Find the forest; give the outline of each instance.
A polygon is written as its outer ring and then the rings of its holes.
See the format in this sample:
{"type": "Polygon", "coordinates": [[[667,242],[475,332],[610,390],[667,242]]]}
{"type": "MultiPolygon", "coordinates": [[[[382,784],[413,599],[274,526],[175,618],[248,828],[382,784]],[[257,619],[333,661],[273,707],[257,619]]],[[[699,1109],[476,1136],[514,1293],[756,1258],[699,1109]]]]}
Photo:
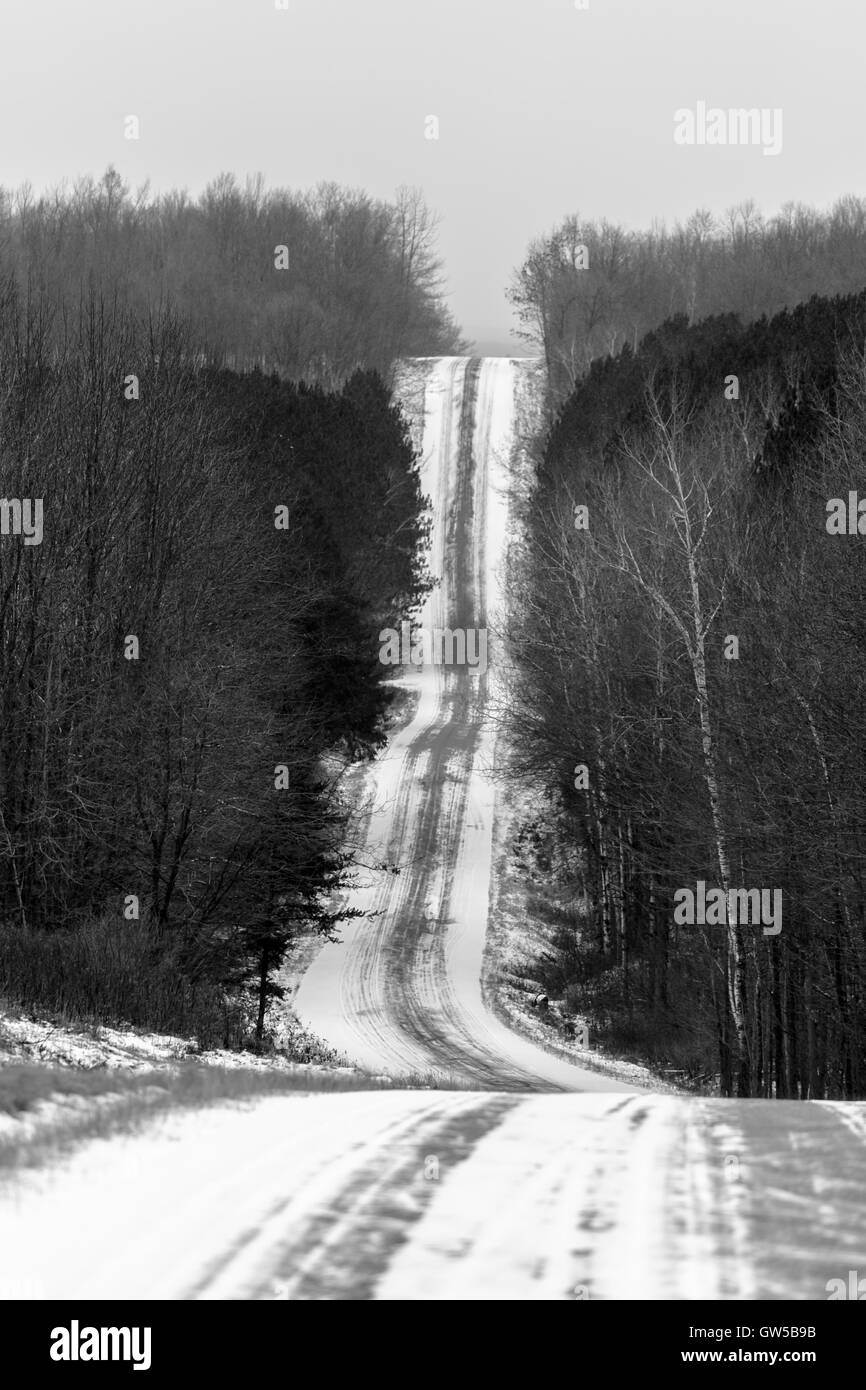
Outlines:
{"type": "MultiPolygon", "coordinates": [[[[863,488],[866,447],[866,291],[815,297],[769,316],[677,313],[641,337],[595,356],[564,400],[539,447],[535,483],[525,510],[525,540],[513,547],[510,588],[512,774],[545,788],[556,811],[532,828],[550,885],[555,945],[535,964],[545,986],[590,1023],[599,1046],[649,1059],[657,1069],[736,1096],[861,1098],[866,1092],[866,894],[863,695],[866,682],[866,574],[856,526],[832,526],[838,501],[863,488]],[[757,889],[779,895],[781,930],[763,931],[729,911],[704,919],[678,914],[674,905],[704,886],[727,895],[757,889]]],[[[812,267],[818,280],[836,275],[833,257],[812,267]]]]}
{"type": "Polygon", "coordinates": [[[462,339],[445,303],[436,244],[437,221],[417,189],[401,187],[390,204],[328,182],[308,192],[268,187],[260,174],[241,182],[231,173],[220,174],[195,199],[182,189],[154,195],[147,184],[133,192],[111,165],[98,181],[89,176],[37,196],[29,186],[0,190],[0,266],[22,286],[36,289],[53,304],[76,304],[82,287],[94,282],[117,290],[132,311],[145,317],[155,305],[168,305],[190,324],[196,350],[208,363],[242,369],[254,366],[292,379],[337,386],[355,369],[375,369],[386,377],[399,357],[460,351],[462,339]]]}
{"type": "Polygon", "coordinates": [[[616,354],[627,342],[634,351],[647,333],[682,313],[691,325],[709,317],[733,313],[744,323],[775,314],[816,294],[829,297],[861,290],[866,249],[866,199],[847,194],[825,212],[800,203],[787,203],[774,217],[765,217],[752,199],[744,201],[718,216],[703,208],[672,228],[657,222],[647,229],[630,230],[610,221],[567,216],[550,234],[534,239],[507,292],[518,319],[519,334],[544,354],[554,409],[575,388],[596,358],[616,354]]]}
{"type": "Polygon", "coordinates": [[[26,189],[0,198],[0,464],[8,509],[40,499],[43,534],[38,545],[4,527],[0,560],[0,995],[8,1004],[73,1020],[122,1021],[229,1046],[263,1045],[282,960],[300,931],[332,935],[350,910],[339,905],[354,864],[341,781],[348,764],[373,756],[384,740],[392,697],[378,654],[377,630],[409,618],[429,585],[424,552],[428,521],[415,452],[389,384],[397,354],[458,346],[459,340],[438,295],[432,219],[417,196],[404,191],[390,207],[332,186],[301,196],[223,177],[194,203],[181,194],[132,197],[112,171],[37,200],[26,189]],[[290,246],[288,276],[277,266],[280,243],[290,246]]]}

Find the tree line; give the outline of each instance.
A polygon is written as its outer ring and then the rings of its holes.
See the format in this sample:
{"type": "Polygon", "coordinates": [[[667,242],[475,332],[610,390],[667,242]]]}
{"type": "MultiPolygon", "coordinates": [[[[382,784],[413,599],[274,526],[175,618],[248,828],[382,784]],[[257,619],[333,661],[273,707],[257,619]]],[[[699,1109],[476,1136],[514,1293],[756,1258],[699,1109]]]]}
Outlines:
{"type": "Polygon", "coordinates": [[[82,285],[119,293],[139,316],[166,304],[191,323],[197,351],[211,364],[243,369],[255,365],[284,376],[338,386],[356,369],[373,368],[386,377],[397,357],[461,351],[462,339],[443,298],[441,269],[435,246],[437,222],[417,189],[400,188],[390,203],[329,183],[307,192],[267,187],[259,174],[240,183],[232,173],[221,173],[197,198],[180,189],[154,196],[146,184],[133,192],[111,166],[98,181],[89,176],[37,196],[29,186],[0,190],[0,262],[23,289],[31,285],[53,302],[75,306],[82,285]]]}
{"type": "Polygon", "coordinates": [[[775,217],[765,217],[751,199],[731,208],[722,217],[700,208],[683,224],[632,231],[612,222],[568,216],[552,232],[533,241],[521,266],[516,270],[508,293],[520,322],[520,335],[542,348],[555,409],[573,389],[596,357],[617,353],[626,342],[634,351],[647,333],[682,313],[692,325],[707,317],[734,312],[745,324],[818,294],[830,297],[857,291],[862,285],[862,268],[866,245],[866,199],[845,195],[827,212],[788,202],[775,217]]]}
{"type": "Polygon", "coordinates": [[[847,1098],[866,1095],[866,785],[863,778],[866,580],[857,510],[866,453],[866,292],[810,301],[746,325],[733,313],[691,324],[686,314],[593,363],[560,410],[541,449],[523,542],[510,562],[513,772],[549,790],[556,813],[542,831],[550,892],[560,907],[553,952],[538,967],[574,1011],[592,1020],[596,1040],[697,1078],[714,1077],[723,1094],[847,1098]],[[689,923],[676,915],[677,894],[701,884],[724,891],[757,888],[782,891],[782,929],[772,935],[726,911],[718,923],[689,923]],[[831,519],[851,515],[853,534],[831,519]]]}
{"type": "Polygon", "coordinates": [[[407,617],[425,592],[426,502],[406,425],[378,371],[358,368],[336,388],[203,363],[199,327],[166,305],[148,309],[99,285],[59,294],[32,281],[24,288],[14,267],[0,289],[0,471],[5,499],[44,499],[43,542],[29,545],[11,529],[0,537],[0,996],[20,1006],[196,1034],[205,1043],[262,1042],[283,956],[301,929],[331,934],[346,915],[339,896],[353,865],[340,777],[347,762],[372,756],[382,742],[391,698],[377,654],[376,632],[407,617]]]}

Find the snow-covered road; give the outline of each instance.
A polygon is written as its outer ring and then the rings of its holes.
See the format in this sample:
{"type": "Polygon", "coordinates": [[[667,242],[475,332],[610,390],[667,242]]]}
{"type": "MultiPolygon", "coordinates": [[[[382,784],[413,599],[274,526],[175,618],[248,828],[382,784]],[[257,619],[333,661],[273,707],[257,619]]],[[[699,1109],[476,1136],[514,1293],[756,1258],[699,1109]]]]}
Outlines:
{"type": "Polygon", "coordinates": [[[487,629],[488,672],[432,664],[411,672],[406,683],[418,692],[417,710],[370,771],[365,795],[371,806],[364,831],[369,862],[398,866],[400,873],[372,870],[365,887],[352,896],[351,905],[376,914],[345,926],[342,943],[324,948],[304,977],[294,1005],[303,1023],[361,1065],[398,1074],[410,1072],[457,1076],[491,1088],[629,1091],[633,1089],[548,1054],[505,1028],[482,1001],[481,968],[488,913],[494,794],[490,777],[495,744],[484,714],[496,667],[495,620],[499,605],[499,575],[508,528],[508,491],[514,480],[516,391],[525,362],[503,358],[442,358],[410,362],[403,368],[407,412],[418,398],[418,374],[423,374],[422,440],[423,488],[433,502],[431,572],[440,579],[416,625],[425,629],[487,629]]]}
{"type": "Polygon", "coordinates": [[[828,1281],[866,1270],[866,1231],[862,1200],[866,1106],[589,1094],[414,1092],[359,1093],[266,1099],[245,1110],[227,1108],[172,1116],[141,1137],[96,1141],[54,1172],[20,1174],[12,1191],[1,1189],[2,1297],[293,1300],[342,1299],[826,1300],[828,1281]]]}

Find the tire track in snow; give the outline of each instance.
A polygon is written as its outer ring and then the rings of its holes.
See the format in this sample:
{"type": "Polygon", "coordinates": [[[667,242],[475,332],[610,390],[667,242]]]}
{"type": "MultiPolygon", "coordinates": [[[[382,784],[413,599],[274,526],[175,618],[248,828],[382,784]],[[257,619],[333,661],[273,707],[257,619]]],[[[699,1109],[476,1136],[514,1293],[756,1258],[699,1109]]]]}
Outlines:
{"type": "Polygon", "coordinates": [[[357,1167],[350,1181],[315,1222],[303,1244],[293,1237],[275,1272],[277,1280],[285,1270],[286,1296],[293,1299],[370,1299],[400,1247],[411,1244],[414,1227],[435,1201],[438,1184],[461,1164],[471,1161],[479,1141],[494,1132],[517,1102],[512,1096],[465,1097],[449,1105],[447,1114],[433,1114],[424,1125],[415,1124],[406,1148],[379,1149],[365,1167],[357,1167]],[[427,1176],[425,1166],[435,1162],[435,1176],[427,1176]],[[352,1251],[351,1263],[345,1262],[344,1251],[352,1251]]]}
{"type": "Polygon", "coordinates": [[[94,1142],[50,1171],[26,1170],[0,1189],[0,1228],[5,1268],[44,1298],[374,1300],[824,1300],[827,1280],[866,1270],[866,1221],[862,1201],[866,1106],[829,1104],[604,1094],[540,1095],[406,1091],[281,1098],[170,1116],[138,1135],[94,1142]],[[725,1160],[735,1144],[743,1169],[736,1196],[725,1194],[725,1160]],[[424,1176],[426,1159],[435,1158],[439,1174],[424,1176]]]}
{"type": "MultiPolygon", "coordinates": [[[[480,972],[487,921],[494,793],[485,773],[493,764],[494,740],[485,720],[488,673],[436,666],[409,674],[408,682],[421,690],[421,708],[408,728],[397,734],[369,774],[376,805],[365,826],[368,858],[400,864],[399,876],[378,873],[376,885],[351,896],[352,905],[378,915],[345,925],[341,946],[325,946],[304,977],[294,1003],[306,1025],[364,1066],[393,1072],[418,1071],[460,1077],[489,1088],[630,1091],[634,1089],[555,1057],[512,1033],[488,1010],[481,997],[480,972]],[[437,916],[430,915],[432,890],[440,902],[437,916]]],[[[442,581],[427,599],[419,626],[467,630],[487,627],[487,579],[501,536],[492,534],[489,500],[494,464],[502,487],[514,447],[514,391],[518,365],[509,359],[430,359],[426,364],[422,486],[434,502],[430,568],[442,581]]]]}

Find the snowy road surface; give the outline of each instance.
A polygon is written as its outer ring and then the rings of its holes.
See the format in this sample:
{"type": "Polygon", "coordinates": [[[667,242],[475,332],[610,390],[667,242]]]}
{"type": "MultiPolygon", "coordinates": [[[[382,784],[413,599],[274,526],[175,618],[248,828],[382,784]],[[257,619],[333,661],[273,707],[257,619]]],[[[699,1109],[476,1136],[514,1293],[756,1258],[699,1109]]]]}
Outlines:
{"type": "Polygon", "coordinates": [[[376,868],[351,904],[379,915],[345,925],[341,944],[324,947],[303,979],[294,1005],[303,1023],[360,1065],[393,1073],[430,1072],[467,1079],[488,1088],[626,1091],[635,1089],[550,1055],[512,1033],[486,1008],[481,995],[481,967],[488,913],[494,793],[487,771],[493,766],[494,742],[484,715],[489,683],[495,679],[495,630],[515,442],[516,386],[528,364],[507,358],[443,358],[409,362],[405,368],[407,407],[416,394],[417,373],[424,373],[422,462],[424,492],[433,500],[432,573],[440,579],[416,625],[428,630],[488,628],[488,672],[432,664],[411,673],[407,682],[420,697],[413,717],[370,770],[365,797],[371,808],[365,827],[367,857],[373,863],[399,866],[399,875],[376,868]]]}
{"type": "Polygon", "coordinates": [[[0,1204],[3,1296],[48,1298],[237,1299],[825,1300],[827,1281],[866,1269],[866,1234],[862,1198],[866,1105],[627,1096],[413,1091],[271,1098],[242,1111],[227,1108],[169,1117],[144,1136],[93,1143],[53,1173],[22,1174],[0,1204]]]}

